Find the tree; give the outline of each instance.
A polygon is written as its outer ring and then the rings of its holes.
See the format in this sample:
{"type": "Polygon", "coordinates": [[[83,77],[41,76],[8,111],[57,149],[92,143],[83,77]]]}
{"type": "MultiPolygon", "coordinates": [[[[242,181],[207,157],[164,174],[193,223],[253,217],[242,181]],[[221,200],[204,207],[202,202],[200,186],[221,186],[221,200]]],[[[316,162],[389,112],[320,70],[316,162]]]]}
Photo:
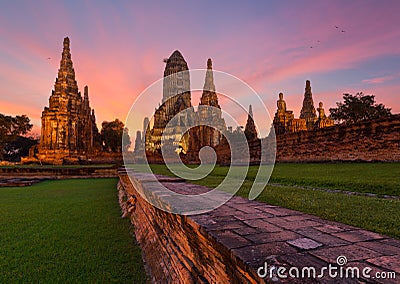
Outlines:
{"type": "Polygon", "coordinates": [[[360,92],[355,95],[349,94],[343,94],[343,102],[336,102],[337,108],[329,108],[330,114],[330,118],[340,123],[343,122],[347,124],[351,124],[356,123],[362,121],[378,119],[391,116],[391,109],[386,107],[382,104],[376,104],[374,95],[366,95],[360,92]]]}
{"type": "Polygon", "coordinates": [[[31,130],[33,126],[30,122],[30,119],[26,115],[16,116],[15,117],[6,115],[0,114],[0,160],[3,160],[4,149],[7,144],[16,140],[18,136],[27,134],[31,130]]]}
{"type": "Polygon", "coordinates": [[[18,137],[14,140],[7,143],[6,143],[3,150],[4,160],[12,162],[18,162],[22,159],[20,158],[29,155],[29,151],[32,146],[37,145],[39,141],[37,139],[30,137],[16,136],[18,137]]]}
{"type": "Polygon", "coordinates": [[[101,142],[104,150],[111,152],[122,152],[122,145],[127,149],[131,144],[129,135],[128,134],[128,129],[124,127],[124,123],[118,119],[114,119],[116,120],[109,122],[105,121],[102,123],[101,136],[101,142]]]}

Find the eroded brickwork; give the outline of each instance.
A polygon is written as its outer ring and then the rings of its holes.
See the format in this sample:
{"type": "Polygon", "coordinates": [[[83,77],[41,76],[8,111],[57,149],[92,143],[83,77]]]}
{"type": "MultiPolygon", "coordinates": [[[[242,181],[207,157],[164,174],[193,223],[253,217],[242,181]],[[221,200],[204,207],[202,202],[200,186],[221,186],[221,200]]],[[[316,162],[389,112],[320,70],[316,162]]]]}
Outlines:
{"type": "Polygon", "coordinates": [[[30,157],[22,160],[22,162],[40,162],[53,164],[74,163],[82,160],[87,161],[90,156],[96,156],[100,150],[100,139],[96,123],[94,109],[90,108],[88,88],[85,85],[83,98],[78,88],[70,52],[70,41],[67,36],[63,42],[63,50],[57,77],[49,101],[49,106],[44,108],[41,119],[41,133],[40,142],[36,150],[30,151],[30,157]]]}
{"type": "Polygon", "coordinates": [[[277,154],[275,159],[279,162],[318,162],[341,161],[400,161],[400,115],[395,115],[390,118],[377,121],[364,122],[352,125],[339,125],[312,131],[305,131],[294,133],[288,133],[276,136],[277,154]]]}
{"type": "MultiPolygon", "coordinates": [[[[400,241],[392,238],[351,226],[326,220],[300,212],[238,197],[234,197],[221,207],[207,213],[185,216],[166,212],[154,207],[142,198],[137,187],[155,202],[170,202],[171,196],[160,192],[158,186],[145,174],[135,173],[131,182],[125,169],[121,169],[118,187],[119,201],[125,217],[129,218],[135,227],[136,240],[140,243],[147,268],[152,283],[273,283],[280,279],[280,283],[338,283],[342,281],[349,283],[364,283],[370,281],[362,275],[356,279],[331,279],[326,272],[324,277],[317,279],[294,278],[278,279],[276,275],[261,277],[256,273],[262,266],[290,268],[294,266],[301,269],[306,266],[312,266],[318,271],[330,264],[337,264],[338,255],[347,257],[348,266],[363,268],[367,266],[372,269],[371,275],[376,272],[396,272],[396,279],[374,279],[375,283],[395,283],[400,276],[400,241]]],[[[158,176],[160,182],[169,190],[183,194],[199,194],[207,192],[210,188],[186,183],[179,179],[158,176]]],[[[188,204],[187,210],[192,210],[188,204]]]]}

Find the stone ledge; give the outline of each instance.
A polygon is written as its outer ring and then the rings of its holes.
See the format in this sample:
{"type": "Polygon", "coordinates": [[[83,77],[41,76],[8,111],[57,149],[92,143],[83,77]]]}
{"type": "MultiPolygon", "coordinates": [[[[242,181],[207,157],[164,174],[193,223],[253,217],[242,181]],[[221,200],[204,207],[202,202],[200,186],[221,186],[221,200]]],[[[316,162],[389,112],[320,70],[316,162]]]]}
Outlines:
{"type": "MultiPolygon", "coordinates": [[[[293,266],[302,267],[312,265],[318,270],[330,263],[336,265],[337,256],[346,256],[349,263],[357,263],[358,267],[370,267],[378,271],[393,271],[397,273],[396,278],[400,278],[400,264],[396,259],[400,254],[400,241],[378,234],[340,223],[324,220],[318,217],[288,209],[242,198],[235,196],[225,204],[214,210],[203,214],[186,216],[169,213],[156,208],[145,201],[134,187],[143,187],[154,200],[168,200],[168,196],[161,194],[154,181],[147,175],[134,173],[133,185],[125,171],[120,171],[119,200],[125,215],[129,217],[134,225],[136,237],[142,247],[144,259],[147,265],[153,283],[176,283],[179,278],[180,283],[265,283],[271,280],[259,278],[256,270],[266,262],[270,266],[280,266],[288,268],[293,266]],[[134,196],[134,204],[130,201],[134,196]]],[[[185,183],[178,179],[158,176],[159,180],[167,188],[183,194],[211,191],[207,187],[185,183]]],[[[321,283],[335,282],[332,279],[317,279],[321,283]]],[[[296,283],[295,279],[286,279],[286,282],[296,283]]]]}

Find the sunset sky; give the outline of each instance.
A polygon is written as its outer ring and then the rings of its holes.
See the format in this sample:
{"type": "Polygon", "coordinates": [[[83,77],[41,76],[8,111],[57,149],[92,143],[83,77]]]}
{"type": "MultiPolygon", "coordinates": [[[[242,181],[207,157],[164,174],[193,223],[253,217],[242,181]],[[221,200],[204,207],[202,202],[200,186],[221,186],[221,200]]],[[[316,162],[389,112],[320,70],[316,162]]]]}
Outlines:
{"type": "MultiPolygon", "coordinates": [[[[391,108],[393,113],[400,113],[400,1],[188,1],[161,1],[154,3],[127,1],[17,1],[2,2],[0,12],[0,114],[28,114],[35,126],[35,131],[39,130],[41,112],[48,102],[55,80],[61,57],[63,37],[68,36],[71,41],[71,52],[79,88],[88,85],[91,105],[95,110],[98,124],[105,120],[112,120],[117,117],[124,120],[136,97],[150,84],[161,78],[165,65],[163,59],[170,56],[174,50],[179,49],[192,69],[205,68],[207,58],[212,57],[214,69],[229,73],[245,81],[258,93],[273,116],[279,91],[284,93],[288,109],[294,110],[295,116],[299,115],[304,92],[305,80],[311,80],[315,106],[323,100],[326,111],[342,98],[344,92],[354,93],[359,91],[375,94],[378,101],[391,108]]],[[[191,101],[196,106],[199,101],[191,101]]]]}

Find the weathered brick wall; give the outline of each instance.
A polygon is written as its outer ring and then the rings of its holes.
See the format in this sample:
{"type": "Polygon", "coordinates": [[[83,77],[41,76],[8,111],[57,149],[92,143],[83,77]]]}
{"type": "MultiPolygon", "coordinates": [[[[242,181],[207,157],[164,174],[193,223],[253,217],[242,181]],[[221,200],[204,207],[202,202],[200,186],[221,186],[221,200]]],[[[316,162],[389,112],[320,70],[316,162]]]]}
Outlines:
{"type": "Polygon", "coordinates": [[[360,123],[348,126],[340,125],[314,131],[305,131],[276,136],[276,142],[277,149],[276,156],[276,161],[281,162],[314,162],[337,161],[400,161],[400,114],[387,119],[360,123]]]}
{"type": "Polygon", "coordinates": [[[247,142],[247,144],[242,145],[238,144],[234,145],[232,150],[236,151],[240,154],[241,153],[247,153],[243,149],[244,147],[248,147],[249,155],[249,162],[245,159],[241,159],[231,160],[231,149],[228,143],[221,144],[216,146],[215,148],[217,156],[217,164],[222,165],[230,165],[231,163],[234,165],[246,164],[248,163],[251,165],[257,165],[260,163],[261,155],[261,139],[255,139],[247,142]]]}
{"type": "MultiPolygon", "coordinates": [[[[263,162],[270,162],[276,160],[276,162],[325,162],[348,161],[371,161],[389,162],[400,161],[400,115],[395,115],[390,118],[376,121],[365,122],[352,125],[337,125],[332,127],[311,131],[304,131],[279,135],[276,136],[276,142],[272,142],[266,138],[262,139],[264,153],[265,153],[263,162]],[[276,144],[276,158],[272,149],[276,144]]],[[[221,165],[228,165],[230,162],[230,149],[228,144],[221,144],[216,147],[217,156],[218,156],[217,162],[221,165]]],[[[260,156],[260,144],[255,142],[260,140],[249,141],[249,148],[251,159],[251,164],[257,164],[257,160],[260,156]]],[[[236,147],[235,151],[241,151],[241,147],[236,147]]]]}
{"type": "MultiPolygon", "coordinates": [[[[140,245],[151,283],[329,283],[370,283],[370,279],[361,275],[355,279],[332,279],[326,273],[318,279],[298,277],[277,278],[276,273],[260,276],[256,275],[267,263],[268,267],[283,267],[287,271],[292,267],[314,267],[318,272],[330,264],[335,264],[338,256],[346,256],[350,266],[362,269],[367,266],[372,269],[371,275],[377,271],[392,271],[397,272],[395,281],[400,278],[400,241],[378,234],[340,223],[329,221],[304,213],[235,196],[223,205],[209,212],[197,215],[181,215],[169,213],[156,208],[143,199],[137,191],[146,191],[146,196],[156,202],[163,200],[168,202],[172,195],[160,190],[160,186],[151,179],[149,174],[132,173],[130,179],[125,170],[121,171],[118,187],[119,201],[125,216],[129,218],[135,227],[134,232],[140,245]]],[[[182,182],[182,180],[159,176],[159,182],[171,191],[187,194],[200,194],[211,190],[206,187],[182,182]]],[[[194,204],[184,203],[185,208],[192,212],[194,204]]],[[[394,281],[374,279],[378,283],[398,283],[394,281]]],[[[227,194],[222,191],[217,194],[227,194]]]]}
{"type": "MultiPolygon", "coordinates": [[[[231,254],[230,247],[219,243],[215,235],[209,232],[201,225],[201,221],[205,221],[209,225],[216,222],[199,218],[169,213],[154,207],[142,198],[130,181],[128,175],[120,174],[120,181],[118,185],[119,193],[119,201],[125,216],[129,217],[134,225],[136,238],[140,244],[143,252],[143,257],[152,283],[264,283],[263,279],[258,278],[255,271],[249,270],[243,262],[231,254]]],[[[235,244],[236,239],[231,238],[231,247],[242,246],[240,242],[235,244]]],[[[181,183],[182,188],[193,186],[201,191],[202,187],[181,183]]]]}

